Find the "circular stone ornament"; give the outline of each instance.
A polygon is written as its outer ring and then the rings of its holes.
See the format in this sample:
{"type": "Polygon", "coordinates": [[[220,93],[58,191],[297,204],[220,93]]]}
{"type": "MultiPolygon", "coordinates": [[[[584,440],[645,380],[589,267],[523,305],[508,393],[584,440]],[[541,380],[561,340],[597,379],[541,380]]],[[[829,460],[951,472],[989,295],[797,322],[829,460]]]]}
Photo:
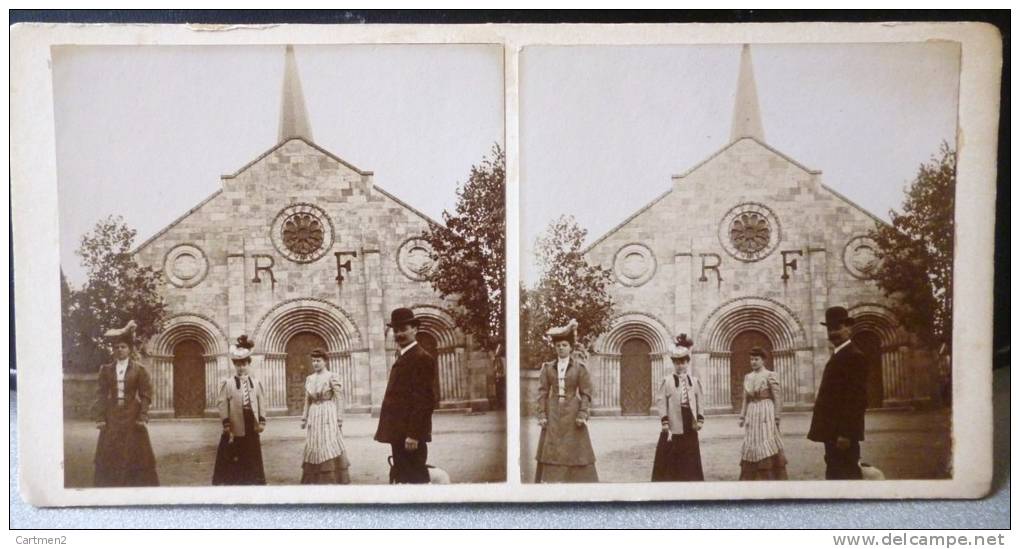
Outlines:
{"type": "Polygon", "coordinates": [[[408,278],[415,281],[422,281],[426,280],[433,264],[431,256],[432,252],[431,246],[423,239],[417,237],[413,237],[404,241],[399,247],[397,253],[397,260],[398,266],[402,274],[408,278]]]}
{"type": "Polygon", "coordinates": [[[637,243],[630,243],[620,248],[614,257],[613,268],[614,275],[621,284],[633,287],[642,285],[653,277],[657,266],[655,257],[651,250],[643,244],[637,243]]]}
{"type": "Polygon", "coordinates": [[[843,253],[843,262],[845,267],[851,275],[859,279],[866,280],[871,279],[874,272],[880,263],[877,245],[874,240],[864,235],[860,235],[850,239],[845,246],[843,253]]]}
{"type": "Polygon", "coordinates": [[[175,286],[183,288],[194,287],[204,279],[208,271],[208,261],[203,251],[197,246],[190,244],[181,244],[171,249],[164,258],[163,270],[168,281],[175,286]]]}
{"type": "Polygon", "coordinates": [[[298,263],[310,263],[320,258],[333,246],[334,232],[332,223],[325,211],[313,204],[302,203],[289,206],[278,213],[273,222],[271,233],[274,246],[285,258],[298,263]]]}
{"type": "Polygon", "coordinates": [[[728,211],[720,223],[718,231],[720,243],[729,255],[741,261],[748,262],[758,261],[770,255],[778,246],[780,239],[780,225],[777,217],[771,209],[762,204],[749,202],[738,205],[728,211]]]}

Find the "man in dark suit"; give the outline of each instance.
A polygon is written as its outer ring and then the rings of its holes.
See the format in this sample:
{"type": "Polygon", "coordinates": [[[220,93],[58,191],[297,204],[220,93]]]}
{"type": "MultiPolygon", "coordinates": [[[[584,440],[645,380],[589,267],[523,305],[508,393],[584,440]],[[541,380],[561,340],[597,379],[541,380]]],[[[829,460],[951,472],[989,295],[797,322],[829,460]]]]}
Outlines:
{"type": "Polygon", "coordinates": [[[419,323],[410,309],[398,308],[391,312],[391,321],[386,325],[392,328],[399,355],[391,369],[381,409],[375,441],[390,444],[393,460],[391,477],[394,483],[429,483],[429,473],[426,465],[428,452],[427,443],[431,441],[432,415],[437,400],[434,390],[437,367],[436,359],[418,345],[416,339],[419,323]]]}
{"type": "Polygon", "coordinates": [[[836,306],[828,308],[825,313],[826,321],[821,324],[827,327],[829,340],[834,347],[834,353],[826,364],[815,402],[808,439],[825,444],[826,479],[862,479],[859,464],[861,442],[864,438],[864,418],[867,401],[867,369],[864,355],[851,341],[854,320],[845,308],[836,306]]]}

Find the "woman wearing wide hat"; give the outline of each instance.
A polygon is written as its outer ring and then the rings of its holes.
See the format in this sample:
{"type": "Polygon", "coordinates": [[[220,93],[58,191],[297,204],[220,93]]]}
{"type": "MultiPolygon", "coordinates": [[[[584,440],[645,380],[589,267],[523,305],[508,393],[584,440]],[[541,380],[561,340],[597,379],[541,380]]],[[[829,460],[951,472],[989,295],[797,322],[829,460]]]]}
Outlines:
{"type": "Polygon", "coordinates": [[[776,374],[764,367],[769,354],[762,347],[753,347],[749,352],[752,371],[745,375],[743,386],[743,401],[738,424],[746,430],[741,450],[740,471],[740,480],[787,480],[786,461],[780,429],[780,414],[782,407],[780,385],[776,374]]]}
{"type": "Polygon", "coordinates": [[[575,345],[577,322],[573,319],[565,326],[551,329],[545,334],[552,340],[558,359],[542,364],[537,406],[538,422],[542,429],[537,452],[536,482],[543,483],[572,482],[598,482],[595,459],[587,426],[592,399],[593,386],[587,368],[571,354],[575,345]]]}
{"type": "Polygon", "coordinates": [[[304,407],[302,417],[301,428],[306,430],[306,441],[303,456],[301,484],[350,484],[349,463],[342,433],[343,407],[341,384],[338,376],[327,369],[327,353],[321,349],[316,349],[311,352],[313,373],[306,378],[304,407]]]}
{"type": "Polygon", "coordinates": [[[230,349],[230,357],[235,369],[235,374],[221,383],[218,394],[217,404],[223,429],[217,452],[212,483],[216,485],[265,485],[266,481],[262,456],[260,436],[266,425],[266,405],[263,386],[250,372],[251,354],[254,343],[243,334],[230,349]]]}
{"type": "Polygon", "coordinates": [[[99,434],[95,457],[95,485],[100,487],[159,486],[155,459],[147,429],[148,411],[152,396],[152,386],[150,377],[146,369],[133,358],[135,323],[132,319],[122,328],[109,330],[103,335],[113,344],[114,362],[100,366],[98,378],[98,389],[94,412],[99,434]]]}
{"type": "Polygon", "coordinates": [[[651,481],[704,481],[698,434],[704,423],[704,413],[702,399],[702,386],[700,380],[689,373],[693,342],[682,333],[676,340],[670,354],[674,369],[672,373],[665,376],[659,385],[657,401],[662,428],[656,450],[651,481]]]}

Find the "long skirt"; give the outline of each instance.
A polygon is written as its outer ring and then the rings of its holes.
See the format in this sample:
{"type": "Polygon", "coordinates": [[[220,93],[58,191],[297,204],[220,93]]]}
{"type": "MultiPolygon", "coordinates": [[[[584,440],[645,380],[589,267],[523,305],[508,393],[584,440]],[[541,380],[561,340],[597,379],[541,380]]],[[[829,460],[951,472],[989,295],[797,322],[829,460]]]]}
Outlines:
{"type": "MultiPolygon", "coordinates": [[[[539,440],[539,460],[536,466],[535,483],[599,483],[598,474],[594,463],[574,465],[547,463],[541,461],[543,450],[549,442],[549,428],[544,428],[541,433],[539,440]]],[[[589,440],[586,430],[583,435],[585,441],[589,440]]],[[[587,446],[590,452],[590,441],[587,446]]]]}
{"type": "Polygon", "coordinates": [[[544,464],[540,462],[537,465],[535,483],[598,483],[599,481],[596,469],[594,464],[581,465],[577,466],[550,464],[544,464]]]}
{"type": "Polygon", "coordinates": [[[301,484],[350,484],[349,470],[350,466],[341,430],[337,425],[339,417],[335,404],[331,399],[312,402],[309,409],[306,430],[306,442],[302,467],[301,484]]]}
{"type": "Polygon", "coordinates": [[[787,480],[786,466],[787,462],[784,454],[781,434],[775,422],[775,412],[774,403],[768,399],[757,399],[748,403],[745,419],[745,436],[741,452],[740,471],[740,480],[787,480]]]}
{"type": "Polygon", "coordinates": [[[108,411],[106,426],[100,432],[96,448],[94,482],[96,487],[126,487],[159,486],[154,454],[146,426],[137,424],[137,411],[128,406],[120,405],[108,411]]]}
{"type": "Polygon", "coordinates": [[[698,436],[698,431],[694,429],[693,415],[690,408],[681,408],[684,434],[672,434],[666,431],[660,433],[653,464],[652,481],[704,481],[704,476],[700,454],[700,446],[698,436]]]}
{"type": "Polygon", "coordinates": [[[249,408],[243,411],[245,436],[231,438],[228,433],[222,433],[217,452],[212,482],[213,485],[266,485],[260,439],[254,414],[249,408]]]}

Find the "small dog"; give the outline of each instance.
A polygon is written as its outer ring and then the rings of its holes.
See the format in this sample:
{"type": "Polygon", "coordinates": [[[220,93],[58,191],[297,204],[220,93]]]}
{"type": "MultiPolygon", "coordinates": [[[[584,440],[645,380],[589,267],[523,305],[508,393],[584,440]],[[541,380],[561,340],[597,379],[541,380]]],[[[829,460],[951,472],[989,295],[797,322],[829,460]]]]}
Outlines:
{"type": "Polygon", "coordinates": [[[859,465],[863,480],[885,480],[885,475],[881,470],[863,461],[859,461],[859,465]]]}
{"type": "MultiPolygon", "coordinates": [[[[431,465],[425,465],[428,469],[430,480],[430,484],[450,484],[451,482],[448,472],[438,467],[431,465]]],[[[388,455],[388,462],[390,467],[389,480],[390,484],[396,484],[395,473],[393,466],[393,457],[388,455]]]]}

